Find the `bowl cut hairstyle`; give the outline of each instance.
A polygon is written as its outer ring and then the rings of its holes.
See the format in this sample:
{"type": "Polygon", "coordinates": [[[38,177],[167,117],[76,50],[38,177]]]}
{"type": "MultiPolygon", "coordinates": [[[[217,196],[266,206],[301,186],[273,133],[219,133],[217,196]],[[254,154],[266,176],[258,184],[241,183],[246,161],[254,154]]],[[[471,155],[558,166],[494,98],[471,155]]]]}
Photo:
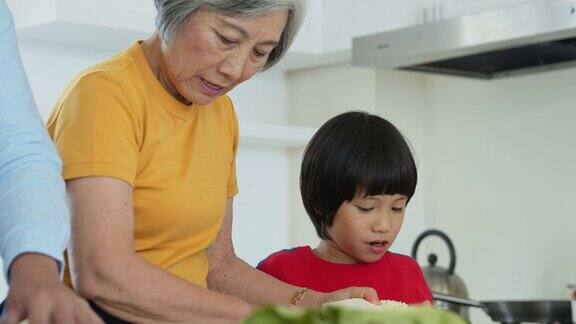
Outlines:
{"type": "Polygon", "coordinates": [[[324,124],[314,135],[306,147],[301,165],[300,188],[304,206],[320,238],[329,239],[326,228],[332,225],[336,213],[342,204],[360,196],[391,195],[400,194],[405,196],[410,200],[415,191],[417,180],[417,171],[410,145],[400,132],[393,124],[378,116],[361,111],[352,111],[335,116],[324,124]]]}

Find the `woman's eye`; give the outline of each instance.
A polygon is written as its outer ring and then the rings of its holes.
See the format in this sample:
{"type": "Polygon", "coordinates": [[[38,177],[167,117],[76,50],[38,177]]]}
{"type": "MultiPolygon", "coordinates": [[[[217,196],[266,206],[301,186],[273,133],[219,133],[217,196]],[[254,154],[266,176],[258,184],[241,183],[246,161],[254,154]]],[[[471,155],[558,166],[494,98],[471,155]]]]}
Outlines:
{"type": "Polygon", "coordinates": [[[368,213],[374,209],[375,208],[365,208],[358,206],[356,206],[360,212],[364,213],[368,213]]]}
{"type": "Polygon", "coordinates": [[[227,45],[233,44],[236,43],[232,40],[219,34],[218,35],[218,36],[221,42],[227,45]]]}
{"type": "Polygon", "coordinates": [[[254,50],[254,54],[258,57],[263,57],[267,55],[267,53],[256,50],[254,50]]]}
{"type": "Polygon", "coordinates": [[[391,209],[395,212],[401,212],[405,209],[402,207],[394,207],[391,209]]]}

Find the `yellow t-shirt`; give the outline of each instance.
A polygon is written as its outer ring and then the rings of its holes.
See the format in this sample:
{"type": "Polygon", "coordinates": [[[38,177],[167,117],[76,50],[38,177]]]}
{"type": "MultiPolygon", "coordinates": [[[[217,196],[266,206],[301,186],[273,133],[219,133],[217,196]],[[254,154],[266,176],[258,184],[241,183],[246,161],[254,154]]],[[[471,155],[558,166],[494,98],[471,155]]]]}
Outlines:
{"type": "Polygon", "coordinates": [[[167,92],[153,74],[140,44],[135,43],[122,53],[81,73],[65,90],[48,122],[48,131],[56,145],[63,161],[63,176],[66,180],[90,176],[107,176],[121,179],[133,186],[134,218],[134,248],[138,254],[153,264],[195,284],[205,287],[208,270],[208,261],[204,251],[214,240],[221,226],[227,198],[233,197],[238,191],[236,182],[235,161],[238,142],[238,128],[236,116],[230,98],[223,96],[206,106],[188,106],[179,102],[167,92]]]}

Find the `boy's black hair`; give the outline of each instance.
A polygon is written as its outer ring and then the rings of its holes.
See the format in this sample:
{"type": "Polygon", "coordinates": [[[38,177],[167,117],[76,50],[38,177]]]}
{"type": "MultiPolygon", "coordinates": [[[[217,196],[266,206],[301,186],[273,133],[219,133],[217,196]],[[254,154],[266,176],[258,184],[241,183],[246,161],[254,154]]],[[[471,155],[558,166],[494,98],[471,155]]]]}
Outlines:
{"type": "Polygon", "coordinates": [[[360,111],[352,111],[335,116],[324,124],[315,134],[306,147],[302,162],[300,180],[300,188],[304,206],[321,239],[329,239],[326,228],[332,224],[336,212],[344,202],[353,200],[357,195],[392,195],[397,194],[406,195],[409,201],[415,191],[417,180],[417,172],[410,146],[395,126],[381,117],[360,111]]]}

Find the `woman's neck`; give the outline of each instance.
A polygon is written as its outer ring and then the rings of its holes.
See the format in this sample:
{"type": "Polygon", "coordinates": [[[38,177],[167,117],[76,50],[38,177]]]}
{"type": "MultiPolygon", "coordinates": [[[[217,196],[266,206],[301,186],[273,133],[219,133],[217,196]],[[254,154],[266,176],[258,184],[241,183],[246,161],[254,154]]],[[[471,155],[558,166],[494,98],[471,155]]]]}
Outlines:
{"type": "Polygon", "coordinates": [[[169,94],[182,103],[186,105],[191,105],[192,103],[181,95],[170,80],[162,52],[162,44],[158,33],[154,33],[150,38],[142,42],[142,46],[145,56],[152,71],[161,84],[169,94]]]}

